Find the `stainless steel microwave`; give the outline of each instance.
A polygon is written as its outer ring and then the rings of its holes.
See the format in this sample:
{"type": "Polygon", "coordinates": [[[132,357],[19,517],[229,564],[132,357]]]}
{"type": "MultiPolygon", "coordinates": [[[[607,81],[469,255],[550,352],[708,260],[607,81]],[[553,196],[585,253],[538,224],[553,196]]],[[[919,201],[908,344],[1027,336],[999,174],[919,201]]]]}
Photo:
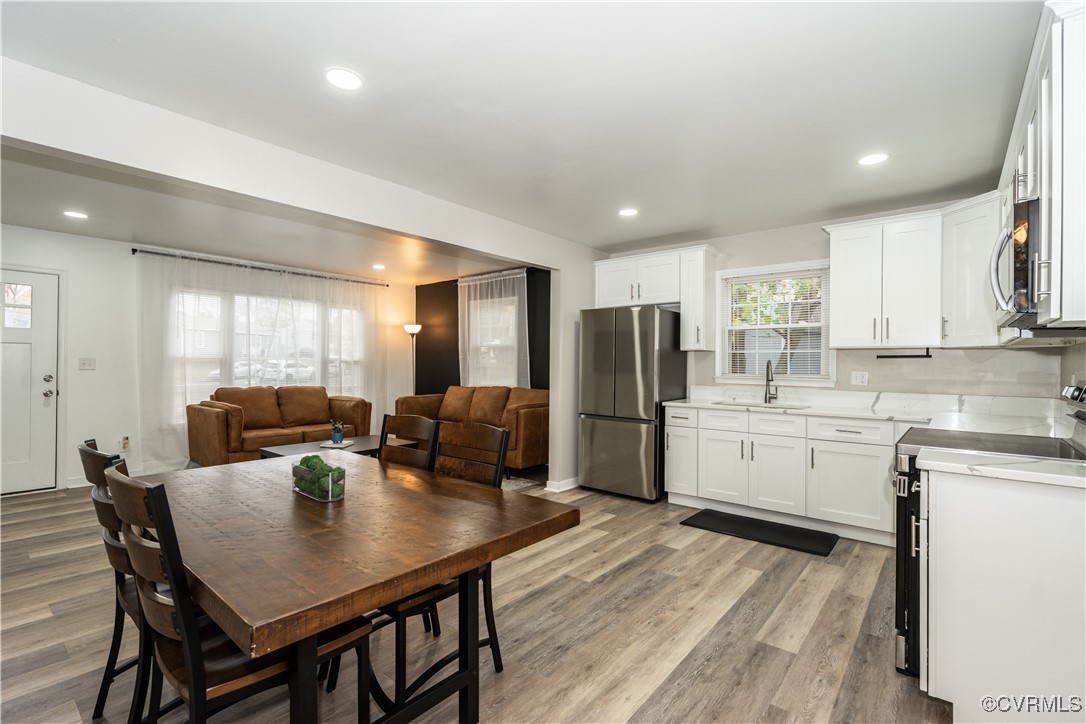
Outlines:
{"type": "Polygon", "coordinates": [[[1033,199],[1014,204],[1012,223],[1004,228],[996,242],[991,259],[990,280],[997,305],[1005,314],[999,326],[1012,326],[1025,315],[1036,314],[1040,291],[1040,266],[1048,262],[1040,259],[1039,200],[1033,199]]]}

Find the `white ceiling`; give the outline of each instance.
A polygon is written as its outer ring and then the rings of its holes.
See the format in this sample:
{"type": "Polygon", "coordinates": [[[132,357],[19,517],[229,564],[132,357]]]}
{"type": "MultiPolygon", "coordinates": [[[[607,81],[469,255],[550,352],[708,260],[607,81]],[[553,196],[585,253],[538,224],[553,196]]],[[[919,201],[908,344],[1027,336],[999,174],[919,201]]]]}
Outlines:
{"type": "MultiPolygon", "coordinates": [[[[1038,2],[778,3],[2,3],[3,55],[590,246],[606,249],[634,248],[847,217],[961,197],[995,187],[1042,5],[1038,2]],[[366,77],[365,89],[353,94],[335,90],[320,78],[323,69],[334,64],[354,68],[366,77]],[[856,158],[875,149],[893,154],[881,167],[859,167],[856,158]],[[634,219],[618,218],[617,209],[630,205],[642,210],[634,219]]],[[[200,219],[212,235],[253,219],[200,219]]],[[[303,232],[277,222],[260,230],[286,237],[303,232]]],[[[5,160],[4,219],[8,219],[10,160],[5,160]]],[[[208,213],[204,206],[176,213],[208,213]]]]}

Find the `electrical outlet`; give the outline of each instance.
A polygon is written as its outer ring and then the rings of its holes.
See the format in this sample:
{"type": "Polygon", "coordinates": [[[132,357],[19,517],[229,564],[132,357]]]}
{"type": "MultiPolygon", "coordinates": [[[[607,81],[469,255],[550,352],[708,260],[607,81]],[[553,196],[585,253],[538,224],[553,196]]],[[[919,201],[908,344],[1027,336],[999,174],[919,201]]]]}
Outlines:
{"type": "Polygon", "coordinates": [[[78,358],[78,370],[96,370],[96,358],[78,358]]]}
{"type": "Polygon", "coordinates": [[[869,373],[866,371],[853,371],[851,374],[851,381],[852,385],[863,386],[867,386],[869,382],[869,373]]]}
{"type": "Polygon", "coordinates": [[[130,445],[129,440],[129,436],[126,435],[122,437],[120,442],[120,446],[122,450],[128,450],[130,445]]]}

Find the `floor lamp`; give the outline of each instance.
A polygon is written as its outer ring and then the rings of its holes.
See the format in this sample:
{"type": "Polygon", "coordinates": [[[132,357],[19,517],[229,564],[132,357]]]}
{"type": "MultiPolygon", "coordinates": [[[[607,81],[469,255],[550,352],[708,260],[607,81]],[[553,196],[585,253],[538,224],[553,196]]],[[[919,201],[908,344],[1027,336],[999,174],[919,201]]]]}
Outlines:
{"type": "Polygon", "coordinates": [[[416,389],[415,366],[415,359],[416,351],[415,346],[417,334],[421,331],[421,324],[404,324],[403,328],[411,337],[411,359],[412,363],[411,367],[412,375],[412,394],[415,394],[416,389]]]}

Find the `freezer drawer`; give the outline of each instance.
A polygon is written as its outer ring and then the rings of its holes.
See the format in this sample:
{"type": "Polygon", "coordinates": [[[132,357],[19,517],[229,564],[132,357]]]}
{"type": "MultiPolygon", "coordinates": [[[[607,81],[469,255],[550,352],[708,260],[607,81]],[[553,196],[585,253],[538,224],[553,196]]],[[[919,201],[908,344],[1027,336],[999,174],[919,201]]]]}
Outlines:
{"type": "Polygon", "coordinates": [[[658,496],[656,468],[656,448],[657,426],[653,421],[646,422],[587,417],[582,416],[580,420],[580,452],[581,486],[599,489],[654,501],[658,496]]]}

